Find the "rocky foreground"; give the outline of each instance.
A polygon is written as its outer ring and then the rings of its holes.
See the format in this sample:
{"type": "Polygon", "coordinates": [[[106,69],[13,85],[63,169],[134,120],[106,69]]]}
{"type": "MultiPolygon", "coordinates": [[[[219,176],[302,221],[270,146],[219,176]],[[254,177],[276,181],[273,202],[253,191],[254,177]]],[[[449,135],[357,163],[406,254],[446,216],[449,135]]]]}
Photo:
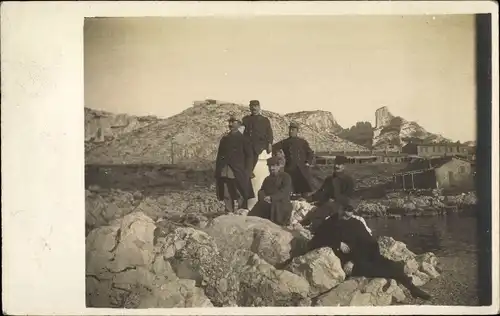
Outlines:
{"type": "MultiPolygon", "coordinates": [[[[140,191],[132,192],[117,189],[101,190],[97,188],[96,190],[86,190],[86,225],[87,233],[93,229],[107,224],[113,220],[118,219],[130,213],[139,211],[144,213],[155,221],[161,218],[166,218],[183,226],[195,226],[204,227],[210,219],[223,214],[224,210],[223,204],[217,200],[212,189],[184,190],[170,192],[166,195],[161,194],[157,196],[144,196],[140,191]]],[[[474,191],[454,196],[419,196],[409,197],[402,194],[387,194],[385,198],[379,199],[367,199],[356,201],[356,214],[366,218],[375,217],[384,217],[399,218],[403,216],[433,216],[462,211],[474,210],[478,200],[474,191]]],[[[314,210],[314,206],[304,201],[293,201],[293,210],[291,224],[297,223],[308,213],[314,210]]]]}
{"type": "MultiPolygon", "coordinates": [[[[346,277],[339,260],[329,248],[318,249],[296,258],[287,266],[280,270],[274,266],[302,251],[311,235],[308,230],[296,223],[284,228],[260,218],[246,216],[244,211],[233,215],[225,215],[218,211],[220,203],[214,199],[208,199],[199,192],[174,193],[156,198],[121,191],[103,192],[87,191],[86,283],[87,303],[88,307],[116,307],[135,308],[158,307],[259,306],[366,306],[400,304],[407,302],[406,290],[399,287],[394,280],[357,278],[346,277]]],[[[378,241],[383,255],[397,261],[404,261],[406,271],[416,285],[420,286],[439,276],[438,260],[432,253],[414,254],[404,244],[389,237],[380,237],[378,241]]],[[[305,202],[295,202],[294,219],[308,207],[305,202]]]]}

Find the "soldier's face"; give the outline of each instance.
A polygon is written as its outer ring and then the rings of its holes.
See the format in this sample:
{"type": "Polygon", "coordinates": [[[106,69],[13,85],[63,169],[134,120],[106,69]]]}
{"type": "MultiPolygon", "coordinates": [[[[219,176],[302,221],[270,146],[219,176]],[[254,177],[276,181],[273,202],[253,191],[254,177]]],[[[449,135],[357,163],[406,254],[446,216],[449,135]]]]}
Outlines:
{"type": "Polygon", "coordinates": [[[252,114],[256,114],[260,113],[260,105],[251,105],[250,108],[250,110],[252,114]]]}
{"type": "Polygon", "coordinates": [[[296,128],[290,128],[289,131],[289,136],[294,137],[296,137],[298,134],[298,129],[296,128]]]}
{"type": "Polygon", "coordinates": [[[229,125],[228,126],[230,130],[236,130],[238,129],[240,125],[237,121],[232,121],[234,122],[229,122],[229,125]]]}
{"type": "Polygon", "coordinates": [[[334,170],[333,174],[335,174],[340,173],[344,171],[344,166],[342,165],[336,165],[334,166],[334,170]]]}
{"type": "Polygon", "coordinates": [[[278,173],[280,169],[280,166],[278,165],[271,165],[270,167],[269,165],[269,170],[270,174],[274,175],[278,173]]]}

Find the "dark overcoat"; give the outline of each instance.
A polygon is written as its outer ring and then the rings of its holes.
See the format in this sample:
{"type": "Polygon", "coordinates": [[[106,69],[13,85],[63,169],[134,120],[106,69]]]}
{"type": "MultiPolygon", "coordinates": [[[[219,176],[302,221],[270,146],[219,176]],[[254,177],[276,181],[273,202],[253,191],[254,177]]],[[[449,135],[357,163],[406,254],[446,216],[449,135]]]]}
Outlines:
{"type": "Polygon", "coordinates": [[[291,178],[286,172],[281,172],[276,175],[270,175],[266,177],[258,194],[259,200],[248,215],[251,216],[257,216],[268,219],[275,223],[275,224],[285,226],[289,224],[293,207],[290,198],[292,191],[292,185],[291,178]],[[263,198],[270,195],[271,199],[271,203],[265,202],[263,198]]]}
{"type": "Polygon", "coordinates": [[[226,166],[229,166],[233,171],[235,178],[235,183],[239,193],[245,199],[250,199],[255,197],[250,177],[252,170],[253,153],[249,139],[238,131],[225,134],[220,141],[217,154],[215,170],[217,196],[219,200],[224,200],[224,187],[220,177],[222,169],[226,166]]]}
{"type": "Polygon", "coordinates": [[[332,216],[321,225],[308,244],[309,251],[324,247],[330,247],[341,261],[342,265],[350,261],[354,262],[354,267],[352,273],[353,276],[362,276],[372,278],[392,278],[398,281],[408,281],[408,277],[404,274],[404,264],[401,262],[395,262],[386,258],[381,255],[379,246],[377,241],[366,229],[361,221],[355,218],[344,220],[340,219],[336,216],[332,216]],[[342,241],[350,247],[350,252],[346,254],[340,251],[340,245],[342,241]]]}
{"type": "Polygon", "coordinates": [[[273,147],[273,151],[275,155],[281,149],[283,152],[286,160],[284,170],[292,177],[293,191],[296,193],[305,193],[314,191],[312,178],[309,167],[305,163],[313,164],[314,154],[308,143],[305,139],[298,137],[290,137],[277,143],[273,147]]]}
{"type": "Polygon", "coordinates": [[[321,204],[327,203],[330,199],[334,199],[339,204],[346,207],[351,205],[351,200],[353,196],[355,187],[355,183],[353,178],[349,175],[343,172],[337,174],[326,177],[321,186],[310,198],[310,202],[318,202],[321,204]]]}
{"type": "Polygon", "coordinates": [[[243,125],[245,126],[244,135],[250,139],[254,153],[258,156],[263,150],[267,149],[270,144],[273,144],[273,132],[270,121],[268,118],[262,115],[246,115],[242,120],[243,125]]]}

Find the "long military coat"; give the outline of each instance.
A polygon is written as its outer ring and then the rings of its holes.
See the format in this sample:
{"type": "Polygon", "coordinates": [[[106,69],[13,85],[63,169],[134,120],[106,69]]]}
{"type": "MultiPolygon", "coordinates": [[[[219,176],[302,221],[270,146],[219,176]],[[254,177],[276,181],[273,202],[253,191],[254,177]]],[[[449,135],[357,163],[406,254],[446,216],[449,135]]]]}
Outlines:
{"type": "Polygon", "coordinates": [[[217,196],[219,200],[224,200],[224,188],[220,177],[222,169],[226,166],[229,166],[232,170],[234,174],[236,187],[243,198],[248,199],[255,197],[250,177],[252,170],[253,152],[248,138],[246,137],[238,131],[225,134],[220,141],[217,154],[215,171],[217,196]]]}
{"type": "Polygon", "coordinates": [[[312,178],[309,167],[305,165],[307,163],[312,164],[314,158],[314,154],[308,143],[305,139],[298,137],[290,137],[277,143],[273,147],[273,151],[275,155],[281,149],[283,152],[286,160],[284,170],[292,177],[293,191],[296,193],[305,193],[314,191],[312,178]]]}
{"type": "Polygon", "coordinates": [[[246,115],[242,120],[242,122],[245,127],[244,135],[250,139],[254,153],[258,156],[263,150],[267,149],[269,145],[273,143],[273,131],[270,122],[268,118],[262,115],[246,115]]]}
{"type": "Polygon", "coordinates": [[[293,207],[290,200],[290,196],[292,192],[292,184],[290,176],[286,172],[281,172],[274,176],[270,174],[264,181],[261,188],[258,193],[259,200],[248,215],[251,216],[257,216],[268,219],[275,223],[275,224],[285,226],[289,224],[293,207]],[[271,199],[271,203],[265,202],[263,198],[270,195],[271,199]]]}

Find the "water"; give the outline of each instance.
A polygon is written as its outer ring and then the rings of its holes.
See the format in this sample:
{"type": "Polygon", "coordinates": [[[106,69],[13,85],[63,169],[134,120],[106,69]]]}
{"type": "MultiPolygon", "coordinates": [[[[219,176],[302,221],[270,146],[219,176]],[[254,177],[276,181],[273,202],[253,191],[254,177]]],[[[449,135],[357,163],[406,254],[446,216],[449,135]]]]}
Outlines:
{"type": "Polygon", "coordinates": [[[416,253],[428,252],[429,251],[434,253],[439,257],[476,256],[477,252],[477,221],[475,217],[458,214],[454,214],[446,216],[420,217],[419,218],[405,217],[399,220],[391,219],[368,219],[367,223],[377,236],[388,236],[392,237],[396,240],[404,242],[410,250],[416,253]]]}
{"type": "MultiPolygon", "coordinates": [[[[428,252],[432,252],[438,257],[443,271],[440,277],[429,282],[422,287],[433,295],[433,299],[425,304],[434,305],[463,305],[470,306],[479,304],[478,293],[478,273],[477,269],[478,255],[477,219],[473,216],[461,214],[454,214],[446,216],[422,217],[418,218],[404,217],[400,220],[392,219],[367,219],[367,223],[372,230],[375,236],[390,236],[396,240],[404,242],[411,251],[417,254],[428,252]]],[[[407,304],[417,303],[422,305],[422,302],[410,299],[407,304]]]]}

